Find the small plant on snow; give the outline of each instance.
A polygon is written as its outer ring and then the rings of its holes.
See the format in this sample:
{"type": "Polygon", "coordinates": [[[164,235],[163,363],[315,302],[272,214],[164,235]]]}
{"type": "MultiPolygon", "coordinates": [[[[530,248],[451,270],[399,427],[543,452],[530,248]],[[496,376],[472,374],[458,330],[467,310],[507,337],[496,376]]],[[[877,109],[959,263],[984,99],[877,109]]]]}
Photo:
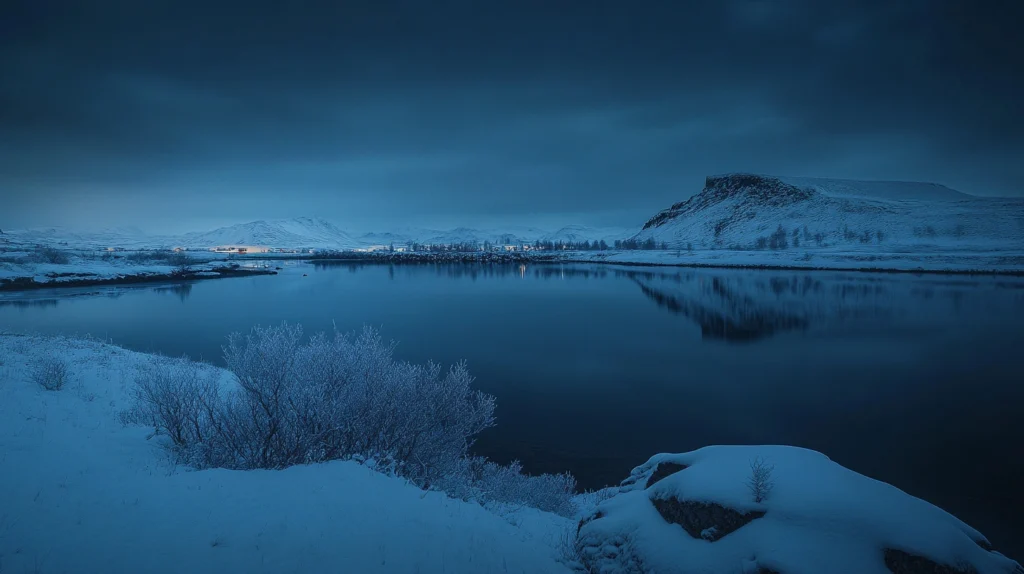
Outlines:
{"type": "Polygon", "coordinates": [[[68,376],[68,368],[66,363],[61,358],[50,356],[41,359],[37,362],[32,371],[30,376],[32,381],[44,389],[51,391],[58,391],[62,389],[67,382],[68,376]]]}
{"type": "Polygon", "coordinates": [[[754,459],[750,462],[751,475],[747,482],[747,485],[756,503],[761,503],[768,499],[775,485],[772,475],[775,467],[767,462],[763,457],[759,456],[754,459]]]}
{"type": "Polygon", "coordinates": [[[564,529],[559,537],[557,544],[558,556],[558,561],[574,571],[579,572],[584,572],[585,568],[583,564],[581,545],[579,538],[577,525],[572,524],[564,529]]]}

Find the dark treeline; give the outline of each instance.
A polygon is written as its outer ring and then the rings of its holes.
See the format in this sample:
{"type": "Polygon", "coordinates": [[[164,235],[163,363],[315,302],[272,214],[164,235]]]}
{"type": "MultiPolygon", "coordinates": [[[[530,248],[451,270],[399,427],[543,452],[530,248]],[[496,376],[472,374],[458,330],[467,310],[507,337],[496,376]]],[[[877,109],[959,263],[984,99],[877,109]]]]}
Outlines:
{"type": "Polygon", "coordinates": [[[517,243],[494,243],[487,241],[482,243],[470,242],[447,244],[432,244],[410,243],[407,248],[391,245],[386,249],[391,252],[402,251],[425,253],[441,253],[456,252],[460,253],[518,251],[601,251],[613,249],[618,250],[655,250],[660,249],[667,250],[668,246],[666,242],[659,243],[650,238],[644,241],[634,239],[616,240],[611,244],[604,240],[574,242],[570,241],[540,241],[517,243]]]}

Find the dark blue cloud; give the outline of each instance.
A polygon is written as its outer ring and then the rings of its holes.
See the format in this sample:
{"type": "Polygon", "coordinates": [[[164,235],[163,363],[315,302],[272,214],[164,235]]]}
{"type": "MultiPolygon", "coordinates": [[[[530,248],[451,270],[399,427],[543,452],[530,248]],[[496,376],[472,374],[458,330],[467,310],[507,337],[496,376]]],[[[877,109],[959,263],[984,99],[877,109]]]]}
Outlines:
{"type": "Polygon", "coordinates": [[[70,223],[193,226],[214,219],[319,214],[351,227],[558,218],[627,225],[698,190],[706,173],[737,170],[825,176],[935,180],[974,193],[1019,194],[1024,190],[1024,120],[1020,111],[1024,57],[1014,27],[1024,14],[1020,2],[742,0],[679,2],[418,2],[25,2],[12,5],[0,25],[0,189],[5,197],[4,226],[70,223]]]}

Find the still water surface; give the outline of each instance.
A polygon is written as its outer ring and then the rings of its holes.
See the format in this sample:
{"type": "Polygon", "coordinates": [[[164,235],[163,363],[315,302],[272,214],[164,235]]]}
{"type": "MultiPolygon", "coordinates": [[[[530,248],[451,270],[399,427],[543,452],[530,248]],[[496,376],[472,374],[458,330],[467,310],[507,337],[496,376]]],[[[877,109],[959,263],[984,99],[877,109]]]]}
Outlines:
{"type": "Polygon", "coordinates": [[[492,266],[465,265],[413,266],[291,264],[277,276],[219,280],[159,287],[7,295],[0,299],[0,329],[99,336],[133,349],[219,361],[226,334],[280,321],[299,322],[309,331],[376,326],[399,343],[397,355],[410,361],[467,362],[480,388],[498,397],[498,426],[483,433],[476,451],[499,461],[519,459],[533,472],[572,471],[588,489],[619,482],[635,466],[657,452],[677,452],[722,443],[773,443],[799,445],[821,451],[837,462],[940,505],[981,530],[1010,557],[1024,558],[1024,425],[1024,281],[1011,278],[889,275],[831,272],[708,270],[570,265],[492,266]]]}

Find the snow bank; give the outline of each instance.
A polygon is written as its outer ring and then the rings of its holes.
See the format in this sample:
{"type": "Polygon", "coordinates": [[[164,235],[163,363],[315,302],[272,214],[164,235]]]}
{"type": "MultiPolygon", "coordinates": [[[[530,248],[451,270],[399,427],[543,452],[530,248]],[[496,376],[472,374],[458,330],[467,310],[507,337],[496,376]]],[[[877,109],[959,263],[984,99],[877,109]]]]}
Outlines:
{"type": "Polygon", "coordinates": [[[368,572],[539,573],[568,571],[556,561],[556,543],[570,522],[535,510],[510,510],[502,516],[436,492],[427,492],[349,461],[296,467],[280,471],[192,471],[173,465],[144,428],[122,426],[117,413],[128,405],[128,391],[139,366],[164,360],[97,342],[0,334],[0,572],[368,572]],[[31,384],[28,377],[40,357],[57,356],[68,363],[72,382],[61,392],[47,392],[31,384]]]}
{"type": "Polygon", "coordinates": [[[582,521],[579,533],[582,555],[594,572],[780,572],[786,574],[924,572],[976,572],[980,574],[1024,573],[1020,566],[992,549],[980,533],[939,508],[889,485],[846,469],[816,451],[784,446],[716,446],[682,454],[660,454],[634,470],[616,495],[599,504],[595,512],[582,521]],[[752,461],[760,459],[771,469],[765,500],[756,503],[751,489],[752,461]],[[922,566],[922,557],[949,570],[903,568],[912,563],[922,566]]]}

